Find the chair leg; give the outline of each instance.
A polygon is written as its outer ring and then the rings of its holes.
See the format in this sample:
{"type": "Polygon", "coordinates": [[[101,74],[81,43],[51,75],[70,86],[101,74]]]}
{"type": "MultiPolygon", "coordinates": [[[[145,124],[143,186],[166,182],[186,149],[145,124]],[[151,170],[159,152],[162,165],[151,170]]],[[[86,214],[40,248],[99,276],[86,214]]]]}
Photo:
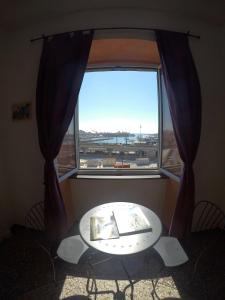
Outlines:
{"type": "Polygon", "coordinates": [[[54,259],[50,258],[51,268],[52,268],[53,280],[56,286],[57,286],[56,275],[55,266],[54,259]]]}
{"type": "Polygon", "coordinates": [[[40,244],[39,245],[42,249],[48,256],[51,266],[53,281],[55,285],[57,285],[56,276],[55,265],[54,260],[55,260],[52,256],[50,252],[47,248],[40,244]]]}

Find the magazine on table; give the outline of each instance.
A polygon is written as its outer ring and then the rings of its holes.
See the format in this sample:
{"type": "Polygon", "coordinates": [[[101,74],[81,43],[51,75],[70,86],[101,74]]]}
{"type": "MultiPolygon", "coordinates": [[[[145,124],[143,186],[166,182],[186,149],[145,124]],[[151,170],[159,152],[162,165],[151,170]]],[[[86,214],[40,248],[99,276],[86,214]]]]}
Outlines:
{"type": "Polygon", "coordinates": [[[148,232],[152,231],[151,225],[148,219],[140,208],[135,206],[130,208],[124,208],[116,209],[108,214],[93,216],[90,219],[90,238],[92,241],[96,240],[115,239],[121,236],[140,233],[148,232]]]}
{"type": "Polygon", "coordinates": [[[90,218],[90,238],[92,241],[97,240],[101,240],[110,239],[119,238],[119,234],[117,226],[113,212],[112,213],[99,216],[94,216],[90,218]]]}
{"type": "Polygon", "coordinates": [[[143,212],[140,207],[134,206],[135,207],[125,208],[121,208],[117,210],[115,208],[114,213],[114,214],[119,233],[120,236],[147,232],[151,232],[152,228],[150,223],[148,219],[143,212]]]}

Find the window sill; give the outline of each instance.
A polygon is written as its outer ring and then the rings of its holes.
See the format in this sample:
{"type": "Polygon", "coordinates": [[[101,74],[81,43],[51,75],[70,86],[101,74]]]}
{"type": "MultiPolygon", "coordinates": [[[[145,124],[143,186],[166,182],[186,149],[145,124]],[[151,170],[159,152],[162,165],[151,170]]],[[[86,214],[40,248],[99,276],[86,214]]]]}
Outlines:
{"type": "Polygon", "coordinates": [[[140,180],[147,179],[162,179],[169,178],[174,180],[178,182],[180,182],[180,178],[171,173],[164,169],[147,171],[145,170],[138,170],[140,171],[132,170],[127,171],[123,170],[113,170],[115,171],[109,170],[102,171],[90,170],[80,170],[78,171],[75,169],[69,172],[63,176],[59,178],[59,182],[62,182],[67,179],[98,179],[123,180],[128,180],[133,179],[137,180],[142,179],[140,180]]]}
{"type": "Polygon", "coordinates": [[[178,176],[172,173],[165,169],[161,168],[160,171],[163,176],[173,180],[177,182],[180,182],[181,181],[181,177],[178,176]]]}
{"type": "Polygon", "coordinates": [[[102,179],[106,180],[110,179],[117,180],[124,180],[124,179],[128,180],[133,179],[137,180],[142,179],[159,179],[164,177],[164,178],[166,177],[159,174],[157,175],[77,175],[70,178],[83,179],[102,179]]]}
{"type": "Polygon", "coordinates": [[[112,170],[104,170],[99,171],[93,170],[89,169],[91,170],[79,170],[77,173],[70,177],[72,180],[73,178],[80,179],[112,179],[119,180],[124,179],[128,180],[133,179],[137,180],[140,179],[158,179],[165,178],[167,177],[158,170],[159,169],[148,171],[150,170],[112,170]]]}

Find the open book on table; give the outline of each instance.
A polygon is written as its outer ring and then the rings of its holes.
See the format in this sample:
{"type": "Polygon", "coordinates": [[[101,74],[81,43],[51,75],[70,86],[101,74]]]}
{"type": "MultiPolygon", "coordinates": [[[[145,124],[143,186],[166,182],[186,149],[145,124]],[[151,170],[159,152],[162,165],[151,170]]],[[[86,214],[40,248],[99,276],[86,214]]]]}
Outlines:
{"type": "Polygon", "coordinates": [[[143,212],[140,207],[134,206],[135,207],[125,208],[121,208],[117,210],[115,208],[114,213],[114,214],[119,233],[120,236],[147,232],[152,231],[151,225],[148,219],[143,212]]]}
{"type": "Polygon", "coordinates": [[[119,238],[119,234],[117,226],[113,212],[109,214],[107,214],[98,216],[94,216],[90,218],[90,240],[101,240],[108,239],[119,238]]]}
{"type": "Polygon", "coordinates": [[[128,208],[124,208],[116,209],[108,215],[100,216],[94,216],[90,218],[90,240],[97,240],[118,238],[121,236],[140,233],[152,231],[151,225],[149,221],[145,215],[139,207],[135,207],[128,208]]]}

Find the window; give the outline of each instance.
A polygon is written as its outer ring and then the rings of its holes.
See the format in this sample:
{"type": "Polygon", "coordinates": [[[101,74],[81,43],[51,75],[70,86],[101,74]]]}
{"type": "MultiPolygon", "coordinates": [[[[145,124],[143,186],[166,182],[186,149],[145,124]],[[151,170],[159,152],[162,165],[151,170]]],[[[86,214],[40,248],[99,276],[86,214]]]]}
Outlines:
{"type": "MultiPolygon", "coordinates": [[[[151,40],[123,39],[94,40],[92,46],[89,58],[88,67],[83,79],[76,111],[63,142],[57,161],[58,172],[59,176],[71,174],[75,169],[83,173],[126,173],[130,174],[151,173],[159,172],[160,166],[172,172],[179,173],[180,162],[174,135],[172,144],[168,145],[168,139],[166,123],[170,116],[165,91],[161,93],[160,70],[160,62],[156,43],[151,40]],[[159,94],[162,99],[160,104],[159,94]]],[[[174,132],[170,130],[169,135],[174,132]]]]}
{"type": "Polygon", "coordinates": [[[77,166],[76,152],[75,141],[75,133],[74,120],[74,116],[64,138],[61,148],[56,160],[56,167],[58,174],[59,178],[67,174],[73,173],[77,166]]]}
{"type": "Polygon", "coordinates": [[[172,121],[169,109],[167,94],[166,92],[163,78],[162,77],[161,83],[162,89],[161,87],[162,95],[162,128],[161,126],[162,132],[161,143],[162,147],[161,158],[161,168],[174,175],[177,177],[180,177],[182,172],[183,164],[180,157],[178,150],[176,141],[173,128],[172,121]]]}
{"type": "Polygon", "coordinates": [[[79,98],[79,114],[78,118],[79,122],[79,169],[158,169],[158,148],[159,144],[158,135],[158,104],[157,71],[151,70],[127,70],[125,71],[106,71],[86,72],[82,85],[79,98]]]}

